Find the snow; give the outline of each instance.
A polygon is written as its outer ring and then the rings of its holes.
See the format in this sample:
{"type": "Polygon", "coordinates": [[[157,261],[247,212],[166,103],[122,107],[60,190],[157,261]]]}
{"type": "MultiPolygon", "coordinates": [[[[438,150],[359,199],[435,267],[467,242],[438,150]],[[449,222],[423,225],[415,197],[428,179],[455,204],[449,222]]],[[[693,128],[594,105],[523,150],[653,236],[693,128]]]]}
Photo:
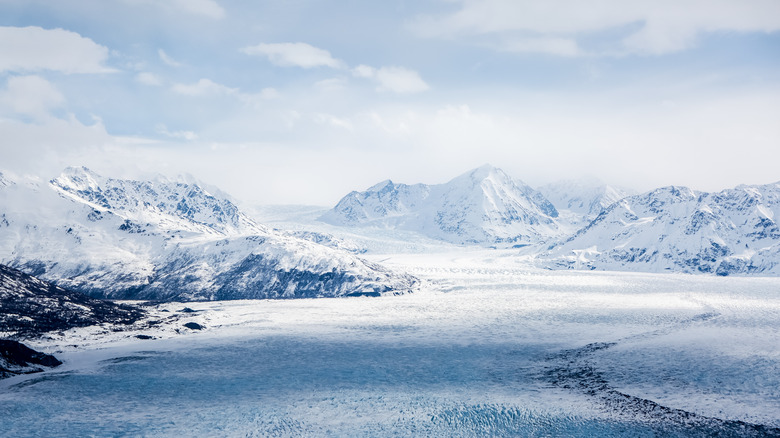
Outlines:
{"type": "Polygon", "coordinates": [[[614,203],[635,193],[630,189],[608,185],[595,178],[583,178],[575,180],[564,180],[538,187],[539,192],[547,198],[559,212],[570,213],[573,218],[572,222],[583,226],[595,218],[605,209],[614,203]]]}
{"type": "Polygon", "coordinates": [[[582,249],[596,247],[585,266],[607,270],[637,270],[649,272],[671,271],[714,273],[720,275],[745,274],[778,275],[780,268],[780,229],[773,219],[780,210],[780,183],[760,186],[744,186],[715,193],[697,192],[685,187],[668,187],[625,198],[614,204],[589,224],[567,240],[556,245],[553,251],[541,255],[540,259],[552,260],[547,266],[582,266],[582,249]]]}
{"type": "Polygon", "coordinates": [[[215,196],[198,185],[187,182],[121,180],[102,177],[84,168],[69,168],[48,184],[18,184],[0,189],[0,262],[74,290],[100,297],[166,300],[287,297],[286,291],[293,291],[295,296],[327,296],[366,293],[404,293],[413,289],[416,280],[402,273],[396,273],[366,262],[335,244],[329,247],[317,243],[317,239],[305,239],[271,230],[250,218],[228,199],[215,196]]]}
{"type": "Polygon", "coordinates": [[[612,405],[605,398],[554,384],[550,372],[568,366],[589,366],[616,391],[711,419],[715,427],[731,427],[730,420],[780,428],[780,372],[780,355],[775,344],[780,335],[780,279],[632,273],[553,271],[535,269],[516,257],[514,251],[441,247],[439,252],[371,255],[371,259],[419,277],[424,284],[418,293],[376,298],[223,301],[186,303],[194,312],[183,312],[184,303],[164,303],[153,308],[148,319],[163,321],[155,326],[140,322],[127,331],[113,331],[112,327],[79,328],[32,342],[31,346],[66,361],[62,369],[0,381],[0,428],[13,436],[58,435],[163,435],[287,436],[296,435],[446,436],[461,435],[687,436],[714,434],[709,425],[685,425],[673,416],[639,412],[612,405]],[[594,343],[611,344],[578,357],[565,356],[594,343]],[[205,326],[201,332],[182,328],[187,321],[205,326]],[[155,338],[144,341],[133,337],[139,333],[155,338]]]}
{"type": "Polygon", "coordinates": [[[378,183],[364,192],[353,192],[344,197],[334,208],[321,216],[320,220],[330,224],[353,227],[374,227],[413,231],[428,237],[458,244],[500,245],[505,246],[532,244],[563,236],[566,232],[554,219],[558,214],[554,207],[540,194],[521,182],[514,180],[501,170],[488,164],[457,177],[447,183],[435,185],[416,184],[412,185],[396,184],[389,180],[378,183]]]}

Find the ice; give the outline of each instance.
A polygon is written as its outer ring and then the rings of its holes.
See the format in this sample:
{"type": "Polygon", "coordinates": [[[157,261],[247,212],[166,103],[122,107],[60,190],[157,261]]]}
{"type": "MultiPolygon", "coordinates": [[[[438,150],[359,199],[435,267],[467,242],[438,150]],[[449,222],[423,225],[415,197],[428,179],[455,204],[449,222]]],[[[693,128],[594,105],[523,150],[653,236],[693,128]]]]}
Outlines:
{"type": "Polygon", "coordinates": [[[696,436],[775,436],[780,434],[780,352],[780,278],[726,278],[672,274],[547,271],[530,268],[509,251],[443,249],[437,253],[368,255],[423,279],[423,288],[415,294],[374,298],[277,300],[186,303],[195,312],[183,312],[183,303],[157,305],[150,318],[164,319],[165,324],[115,333],[110,327],[78,329],[31,343],[34,348],[56,354],[66,365],[50,372],[0,381],[0,429],[9,436],[96,436],[127,435],[176,436],[696,436]],[[196,332],[182,327],[187,321],[202,324],[206,329],[196,332]],[[136,334],[152,335],[155,339],[137,340],[136,334]]]}

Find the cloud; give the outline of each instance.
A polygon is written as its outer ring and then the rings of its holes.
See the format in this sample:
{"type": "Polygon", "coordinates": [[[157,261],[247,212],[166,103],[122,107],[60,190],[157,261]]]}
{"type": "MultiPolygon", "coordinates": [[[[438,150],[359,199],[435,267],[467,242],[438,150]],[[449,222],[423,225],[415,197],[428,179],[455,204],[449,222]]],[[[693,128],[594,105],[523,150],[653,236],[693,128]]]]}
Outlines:
{"type": "Polygon", "coordinates": [[[193,84],[183,84],[179,83],[172,85],[171,90],[176,93],[187,96],[208,98],[221,97],[226,96],[236,98],[247,107],[256,108],[262,107],[265,101],[279,98],[281,95],[277,90],[271,87],[264,88],[257,93],[248,93],[242,92],[237,88],[232,88],[215,82],[209,79],[203,78],[193,84]]]}
{"type": "Polygon", "coordinates": [[[314,115],[314,121],[319,124],[327,125],[351,131],[354,129],[351,121],[347,119],[337,117],[331,114],[321,113],[314,115]]]}
{"type": "MultiPolygon", "coordinates": [[[[26,123],[16,120],[0,119],[0,130],[4,139],[0,144],[0,154],[3,158],[0,166],[22,173],[33,172],[46,178],[55,175],[68,165],[79,164],[91,165],[96,160],[105,160],[106,154],[102,148],[113,140],[101,122],[96,119],[92,125],[85,125],[71,116],[63,119],[50,117],[39,123],[26,123]]],[[[134,166],[130,159],[121,164],[127,166],[134,166]]]]}
{"type": "Polygon", "coordinates": [[[158,55],[161,60],[166,64],[173,67],[180,67],[182,64],[178,62],[172,58],[162,49],[158,49],[158,55]]]}
{"type": "Polygon", "coordinates": [[[170,138],[179,139],[190,141],[196,140],[199,137],[192,131],[187,131],[183,130],[177,131],[169,131],[165,124],[158,124],[156,127],[156,132],[170,138]]]}
{"type": "Polygon", "coordinates": [[[511,40],[504,45],[501,50],[509,52],[542,53],[563,56],[576,56],[584,54],[576,40],[571,38],[547,37],[536,37],[534,38],[526,38],[511,40]]]}
{"type": "Polygon", "coordinates": [[[221,19],[225,18],[226,14],[225,10],[215,0],[125,0],[125,2],[133,4],[144,4],[153,5],[175,13],[179,12],[214,19],[221,19]]]}
{"type": "Polygon", "coordinates": [[[201,97],[213,97],[218,96],[233,95],[238,93],[238,89],[234,88],[230,88],[224,85],[216,83],[208,79],[203,78],[194,84],[174,84],[171,89],[176,93],[188,96],[201,97]]]}
{"type": "Polygon", "coordinates": [[[315,47],[305,43],[297,42],[295,43],[263,43],[253,46],[243,48],[239,51],[249,55],[259,55],[266,56],[273,65],[288,67],[292,66],[306,68],[311,68],[323,66],[337,69],[344,67],[343,62],[332,57],[329,51],[315,47]]]}
{"type": "Polygon", "coordinates": [[[426,82],[422,80],[419,74],[415,71],[400,67],[393,66],[387,67],[382,67],[377,69],[366,65],[360,65],[352,69],[353,75],[357,77],[373,79],[379,83],[378,91],[390,91],[396,93],[407,94],[416,93],[428,90],[430,88],[426,82]]]}
{"type": "MultiPolygon", "coordinates": [[[[306,68],[325,66],[337,69],[348,68],[343,62],[332,57],[329,51],[303,43],[287,43],[267,44],[263,43],[258,45],[239,49],[244,53],[251,55],[264,55],[274,64],[280,66],[294,66],[306,68]]],[[[392,66],[377,68],[362,64],[351,69],[352,75],[356,77],[372,79],[379,83],[378,91],[386,91],[409,94],[428,90],[429,86],[416,71],[402,67],[392,66]]],[[[318,81],[315,86],[321,89],[334,90],[343,87],[345,81],[341,78],[318,81]]]]}
{"type": "Polygon", "coordinates": [[[135,80],[140,83],[145,85],[154,86],[161,86],[163,83],[161,79],[156,75],[152,73],[146,72],[140,72],[135,76],[135,80]]]}
{"type": "Polygon", "coordinates": [[[695,46],[700,35],[710,32],[727,31],[768,33],[780,30],[780,2],[772,0],[637,0],[628,2],[623,0],[602,0],[597,3],[573,0],[452,0],[460,6],[450,14],[417,16],[409,24],[416,33],[423,36],[441,38],[461,38],[478,37],[493,38],[493,45],[499,50],[514,45],[517,52],[542,52],[564,56],[575,56],[583,54],[568,41],[576,42],[585,37],[602,37],[611,47],[607,50],[603,49],[593,54],[602,55],[648,54],[658,55],[689,49],[695,46]]]}
{"type": "Polygon", "coordinates": [[[63,95],[49,82],[38,75],[13,77],[9,79],[5,90],[0,91],[0,113],[6,110],[11,114],[29,116],[38,119],[43,119],[49,116],[51,110],[61,107],[66,101],[63,95]]]}
{"type": "Polygon", "coordinates": [[[103,73],[115,71],[103,65],[109,54],[108,49],[77,33],[61,29],[44,29],[40,27],[12,27],[0,26],[0,72],[33,72],[46,70],[57,71],[70,74],[75,73],[103,73]]]}

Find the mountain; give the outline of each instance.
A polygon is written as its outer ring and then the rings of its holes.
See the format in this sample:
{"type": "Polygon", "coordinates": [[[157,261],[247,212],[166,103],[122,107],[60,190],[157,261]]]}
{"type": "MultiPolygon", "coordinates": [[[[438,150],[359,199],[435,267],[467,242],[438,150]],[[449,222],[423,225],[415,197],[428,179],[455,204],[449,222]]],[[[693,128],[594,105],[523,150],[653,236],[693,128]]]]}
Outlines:
{"type": "Polygon", "coordinates": [[[0,188],[0,262],[72,290],[100,298],[162,300],[205,300],[259,298],[288,298],[393,293],[409,292],[417,280],[363,260],[350,253],[280,233],[256,223],[228,199],[212,194],[197,183],[170,180],[140,181],[105,178],[83,167],[68,169],[48,183],[26,180],[0,188]]]}
{"type": "Polygon", "coordinates": [[[267,229],[257,224],[244,214],[229,200],[213,196],[196,183],[165,180],[153,181],[139,181],[104,178],[84,167],[78,168],[68,168],[58,177],[50,181],[51,186],[62,195],[99,210],[110,211],[125,218],[128,227],[137,227],[141,224],[150,224],[159,229],[167,230],[171,229],[216,235],[249,234],[268,231],[267,229]]]}
{"type": "Polygon", "coordinates": [[[6,266],[0,264],[0,331],[7,336],[35,336],[45,332],[106,323],[130,324],[144,316],[145,311],[133,306],[115,304],[107,301],[95,299],[82,294],[66,290],[6,266]]]}
{"type": "Polygon", "coordinates": [[[389,180],[377,184],[362,192],[353,191],[340,200],[336,206],[320,217],[321,221],[340,226],[364,226],[410,230],[435,238],[459,244],[514,245],[519,246],[536,243],[562,236],[565,232],[554,219],[559,215],[554,206],[541,194],[519,181],[515,181],[500,169],[486,165],[459,176],[444,184],[433,185],[419,184],[410,185],[396,184],[389,180]]]}
{"type": "Polygon", "coordinates": [[[683,187],[665,187],[643,194],[626,197],[608,208],[587,226],[563,243],[554,246],[542,258],[553,260],[552,266],[612,270],[632,270],[652,272],[669,271],[715,273],[719,275],[760,273],[771,275],[780,274],[780,230],[776,221],[780,216],[780,183],[764,185],[741,186],[716,193],[699,192],[683,187]]]}
{"type": "Polygon", "coordinates": [[[584,225],[597,217],[601,212],[614,203],[625,197],[636,193],[628,189],[607,185],[594,178],[582,178],[575,180],[565,180],[539,187],[538,191],[552,203],[561,214],[570,212],[575,221],[584,225]]]}

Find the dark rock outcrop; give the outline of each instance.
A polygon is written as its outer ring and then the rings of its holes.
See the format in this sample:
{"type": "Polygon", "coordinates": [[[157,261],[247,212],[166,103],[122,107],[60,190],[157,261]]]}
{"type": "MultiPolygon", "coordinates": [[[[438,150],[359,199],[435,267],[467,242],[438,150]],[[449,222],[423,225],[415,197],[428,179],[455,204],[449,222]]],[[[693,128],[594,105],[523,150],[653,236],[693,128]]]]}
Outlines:
{"type": "Polygon", "coordinates": [[[46,332],[106,323],[131,324],[144,316],[145,312],[141,309],[133,306],[123,305],[92,298],[82,294],[69,291],[3,265],[0,265],[0,332],[6,332],[7,336],[20,338],[37,336],[46,332]]]}
{"type": "Polygon", "coordinates": [[[53,356],[36,351],[19,342],[11,340],[0,340],[0,379],[9,377],[20,374],[27,374],[45,371],[44,368],[51,368],[59,366],[63,363],[53,356]]]}

